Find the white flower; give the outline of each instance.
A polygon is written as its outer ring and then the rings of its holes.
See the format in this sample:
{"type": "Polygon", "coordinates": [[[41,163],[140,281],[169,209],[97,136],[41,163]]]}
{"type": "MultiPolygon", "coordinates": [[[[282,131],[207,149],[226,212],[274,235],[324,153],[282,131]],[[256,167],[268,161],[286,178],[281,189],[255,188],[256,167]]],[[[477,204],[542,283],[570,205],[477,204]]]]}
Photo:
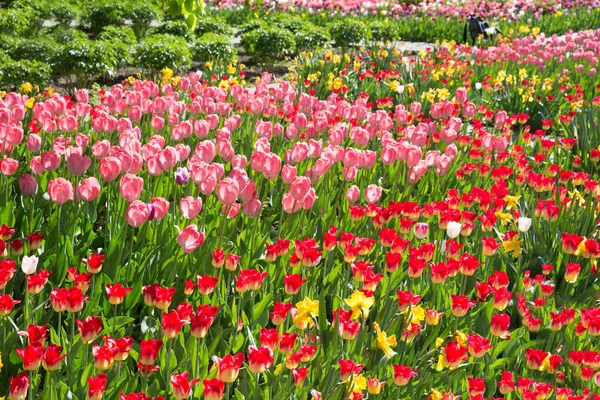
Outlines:
{"type": "Polygon", "coordinates": [[[530,229],[532,222],[531,218],[521,217],[519,217],[517,223],[518,221],[518,230],[521,232],[526,232],[530,229]]]}
{"type": "Polygon", "coordinates": [[[477,91],[481,90],[482,86],[483,85],[479,82],[476,82],[475,84],[475,88],[477,91]]]}
{"type": "Polygon", "coordinates": [[[402,94],[404,92],[405,88],[405,86],[403,85],[398,85],[396,89],[397,93],[402,94]]]}
{"type": "Polygon", "coordinates": [[[21,268],[23,272],[27,275],[30,275],[35,273],[37,269],[38,261],[39,261],[38,257],[34,255],[35,256],[24,256],[21,264],[21,268]]]}
{"type": "Polygon", "coordinates": [[[448,223],[447,230],[447,234],[449,238],[453,239],[459,236],[461,229],[462,225],[461,224],[457,222],[452,221],[448,223]]]}

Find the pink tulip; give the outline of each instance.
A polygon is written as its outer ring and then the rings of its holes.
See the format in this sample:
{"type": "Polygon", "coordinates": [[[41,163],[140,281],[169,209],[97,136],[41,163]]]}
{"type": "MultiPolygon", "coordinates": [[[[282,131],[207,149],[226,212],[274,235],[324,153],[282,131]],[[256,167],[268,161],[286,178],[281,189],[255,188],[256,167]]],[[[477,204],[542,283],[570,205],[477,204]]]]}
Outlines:
{"type": "Polygon", "coordinates": [[[283,196],[282,203],[283,208],[286,213],[291,214],[296,212],[301,208],[301,204],[300,202],[295,200],[289,193],[285,193],[283,196]]]}
{"type": "Polygon", "coordinates": [[[476,112],[476,105],[470,102],[466,102],[463,106],[462,114],[463,118],[469,120],[473,118],[476,112]]]}
{"type": "Polygon", "coordinates": [[[104,141],[98,141],[92,145],[92,153],[96,159],[100,159],[106,157],[108,154],[111,147],[110,141],[106,140],[102,140],[104,141]]]}
{"type": "Polygon", "coordinates": [[[309,178],[303,176],[299,176],[294,179],[290,186],[290,194],[295,200],[299,200],[303,199],[308,192],[311,187],[311,182],[309,178]]]}
{"type": "Polygon", "coordinates": [[[102,178],[105,182],[110,182],[116,179],[121,172],[121,168],[119,159],[115,157],[105,157],[100,160],[99,167],[99,171],[102,178]]]}
{"type": "Polygon", "coordinates": [[[203,203],[201,198],[199,197],[195,200],[192,196],[188,196],[180,199],[180,210],[182,215],[187,219],[194,219],[200,212],[202,208],[203,203]]]}
{"type": "Polygon", "coordinates": [[[374,184],[369,184],[371,185],[368,185],[365,191],[365,199],[370,203],[374,203],[378,201],[381,197],[382,193],[382,188],[374,184]]]}
{"type": "Polygon", "coordinates": [[[84,175],[87,170],[91,165],[91,160],[89,157],[76,153],[72,153],[66,158],[66,162],[68,170],[72,174],[76,176],[80,176],[84,175]]]}
{"type": "Polygon", "coordinates": [[[125,174],[120,180],[120,192],[122,196],[126,201],[131,202],[135,200],[139,197],[141,193],[143,188],[144,182],[143,178],[137,176],[132,174],[125,174]]]}
{"type": "Polygon", "coordinates": [[[30,134],[27,140],[26,145],[29,152],[35,153],[39,152],[41,147],[41,138],[39,135],[35,134],[30,134]]]}
{"type": "Polygon", "coordinates": [[[37,156],[34,156],[30,161],[30,168],[33,174],[38,175],[43,174],[45,171],[43,163],[41,157],[37,156]]]}
{"type": "Polygon", "coordinates": [[[170,205],[169,201],[161,197],[159,197],[151,199],[150,204],[154,206],[155,210],[155,213],[154,218],[158,220],[160,220],[164,218],[168,213],[170,205]]]}
{"type": "Polygon", "coordinates": [[[276,154],[272,153],[267,153],[264,159],[264,163],[262,171],[265,177],[270,180],[275,179],[279,174],[281,167],[282,163],[280,158],[276,154]]]}
{"type": "Polygon", "coordinates": [[[246,216],[250,218],[256,217],[259,215],[261,208],[262,204],[258,198],[255,198],[251,200],[250,201],[243,204],[243,211],[246,216]]]}
{"type": "Polygon", "coordinates": [[[178,155],[176,149],[170,146],[169,145],[158,154],[157,160],[162,170],[167,171],[175,167],[178,161],[178,155]]]}
{"type": "Polygon", "coordinates": [[[229,219],[235,218],[239,212],[241,208],[241,204],[239,203],[235,203],[229,206],[223,206],[222,213],[227,213],[226,218],[229,219]]]}
{"type": "Polygon", "coordinates": [[[77,198],[83,200],[87,202],[95,200],[99,195],[101,190],[100,185],[98,181],[95,177],[89,177],[80,183],[77,188],[77,198]]]}
{"type": "Polygon", "coordinates": [[[153,116],[151,120],[151,127],[152,131],[157,132],[162,130],[164,126],[164,119],[160,117],[156,116],[153,116]]]}
{"type": "Polygon", "coordinates": [[[177,240],[179,244],[183,249],[185,253],[190,253],[197,249],[201,245],[204,243],[205,237],[203,233],[198,231],[196,225],[190,225],[186,227],[186,228],[179,232],[177,240]]]}
{"type": "Polygon", "coordinates": [[[12,175],[17,171],[18,167],[18,161],[14,159],[10,158],[2,158],[4,159],[0,159],[0,170],[3,174],[8,176],[12,175]]]}
{"type": "Polygon", "coordinates": [[[63,204],[70,200],[74,200],[74,190],[72,184],[64,178],[56,178],[58,179],[51,180],[48,185],[48,193],[52,201],[59,205],[63,204]]]}
{"type": "Polygon", "coordinates": [[[42,153],[41,158],[42,163],[46,171],[53,171],[57,169],[60,163],[60,155],[54,150],[42,153]]]}
{"type": "Polygon", "coordinates": [[[129,205],[126,211],[126,222],[131,226],[135,228],[139,227],[141,225],[149,219],[150,213],[150,207],[145,203],[139,200],[135,200],[129,205]]]}
{"type": "Polygon", "coordinates": [[[36,179],[32,176],[28,174],[23,174],[20,179],[19,181],[19,185],[21,193],[26,196],[30,196],[34,195],[37,191],[37,184],[36,179]]]}
{"type": "Polygon", "coordinates": [[[310,187],[309,191],[306,194],[302,199],[301,201],[301,205],[303,209],[308,210],[312,208],[315,202],[318,197],[316,196],[315,189],[311,187],[310,187]]]}
{"type": "Polygon", "coordinates": [[[417,165],[421,160],[422,153],[420,148],[416,147],[411,147],[407,150],[406,155],[406,161],[409,168],[411,168],[417,165]]]}
{"type": "Polygon", "coordinates": [[[422,107],[420,103],[416,102],[413,103],[412,102],[409,108],[412,115],[415,116],[419,115],[421,113],[421,109],[422,107]]]}
{"type": "Polygon", "coordinates": [[[87,90],[85,89],[78,89],[76,93],[76,98],[77,102],[82,103],[88,103],[89,101],[89,95],[87,90]]]}
{"type": "Polygon", "coordinates": [[[282,179],[284,183],[289,184],[293,182],[296,177],[297,173],[297,170],[295,166],[291,166],[287,164],[283,166],[282,171],[282,179]]]}
{"type": "Polygon", "coordinates": [[[218,198],[221,203],[225,205],[232,205],[236,200],[238,196],[239,192],[239,185],[237,181],[231,178],[225,178],[219,182],[217,192],[218,198]]]}
{"type": "Polygon", "coordinates": [[[357,185],[353,185],[347,190],[346,195],[347,200],[351,203],[355,203],[359,200],[360,194],[360,190],[357,185]]]}

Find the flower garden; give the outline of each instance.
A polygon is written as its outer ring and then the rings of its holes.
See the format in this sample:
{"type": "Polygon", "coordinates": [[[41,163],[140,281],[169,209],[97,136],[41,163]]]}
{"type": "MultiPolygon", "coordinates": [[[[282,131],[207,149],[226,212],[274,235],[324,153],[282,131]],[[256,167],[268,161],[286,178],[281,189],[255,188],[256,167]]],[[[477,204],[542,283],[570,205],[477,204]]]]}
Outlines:
{"type": "Polygon", "coordinates": [[[600,281],[598,277],[599,238],[600,80],[596,70],[600,53],[600,5],[596,0],[478,2],[438,0],[431,2],[286,1],[239,2],[149,1],[66,2],[13,0],[0,9],[0,395],[12,400],[39,399],[252,399],[449,399],[600,400],[600,281]],[[498,36],[465,44],[463,30],[467,14],[476,12],[502,31],[498,36]],[[423,42],[412,52],[402,41],[423,42]]]}

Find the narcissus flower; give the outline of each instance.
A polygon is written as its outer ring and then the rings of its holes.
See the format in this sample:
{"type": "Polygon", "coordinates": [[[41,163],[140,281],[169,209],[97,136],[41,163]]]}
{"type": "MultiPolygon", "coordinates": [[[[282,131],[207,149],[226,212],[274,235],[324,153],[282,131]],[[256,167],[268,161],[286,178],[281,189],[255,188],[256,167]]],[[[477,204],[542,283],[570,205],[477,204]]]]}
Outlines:
{"type": "Polygon", "coordinates": [[[293,321],[294,325],[299,329],[306,329],[307,326],[311,328],[314,326],[314,322],[313,318],[318,317],[319,311],[319,301],[317,300],[314,301],[306,297],[301,302],[296,303],[296,312],[294,316],[293,321]]]}
{"type": "Polygon", "coordinates": [[[350,297],[344,300],[344,301],[350,308],[352,312],[351,319],[357,319],[361,317],[361,316],[365,318],[368,316],[370,307],[374,304],[375,300],[373,296],[368,297],[361,291],[355,290],[350,297]]]}
{"type": "Polygon", "coordinates": [[[388,359],[397,354],[392,347],[397,346],[396,335],[388,336],[386,332],[381,331],[378,323],[374,321],[373,326],[376,333],[376,343],[377,347],[383,351],[385,355],[388,359]]]}

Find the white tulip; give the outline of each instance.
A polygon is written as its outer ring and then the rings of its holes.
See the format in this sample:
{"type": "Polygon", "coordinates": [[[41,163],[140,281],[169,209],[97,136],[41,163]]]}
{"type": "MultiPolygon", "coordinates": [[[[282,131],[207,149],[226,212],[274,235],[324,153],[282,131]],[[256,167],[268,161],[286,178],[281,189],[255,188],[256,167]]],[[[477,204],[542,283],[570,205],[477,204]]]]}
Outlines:
{"type": "Polygon", "coordinates": [[[21,268],[23,272],[27,275],[30,275],[35,273],[37,269],[38,262],[39,260],[37,256],[33,255],[34,256],[24,256],[21,264],[21,268]]]}
{"type": "Polygon", "coordinates": [[[526,232],[530,229],[532,222],[531,218],[521,217],[519,217],[517,223],[518,221],[518,230],[521,232],[526,232]]]}
{"type": "Polygon", "coordinates": [[[447,234],[449,238],[453,239],[459,236],[462,226],[461,224],[457,222],[452,221],[448,223],[447,230],[447,234]]]}

